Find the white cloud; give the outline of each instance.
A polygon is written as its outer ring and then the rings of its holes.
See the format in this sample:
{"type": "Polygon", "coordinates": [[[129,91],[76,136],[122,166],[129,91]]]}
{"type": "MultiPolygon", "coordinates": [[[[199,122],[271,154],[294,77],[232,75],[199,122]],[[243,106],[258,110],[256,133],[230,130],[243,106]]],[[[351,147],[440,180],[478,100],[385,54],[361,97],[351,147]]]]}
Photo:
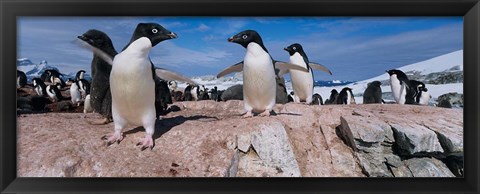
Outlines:
{"type": "Polygon", "coordinates": [[[198,31],[203,32],[210,30],[210,27],[202,23],[194,30],[198,31]]]}

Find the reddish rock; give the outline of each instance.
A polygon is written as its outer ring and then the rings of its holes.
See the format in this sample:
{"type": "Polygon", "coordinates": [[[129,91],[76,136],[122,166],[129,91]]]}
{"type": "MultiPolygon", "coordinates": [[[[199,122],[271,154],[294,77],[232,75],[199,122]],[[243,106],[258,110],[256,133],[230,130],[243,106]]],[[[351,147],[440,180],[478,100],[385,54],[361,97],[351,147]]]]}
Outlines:
{"type": "MultiPolygon", "coordinates": [[[[313,106],[289,103],[284,105],[277,104],[274,109],[277,115],[265,117],[242,118],[243,108],[243,101],[216,102],[208,100],[193,102],[176,102],[174,105],[179,107],[180,111],[171,112],[164,116],[157,122],[154,136],[155,146],[152,150],[141,151],[136,145],[144,136],[144,129],[131,126],[124,130],[124,138],[122,142],[107,147],[100,137],[113,132],[113,123],[102,125],[89,125],[88,121],[101,119],[100,115],[93,113],[47,113],[18,115],[17,161],[19,177],[212,177],[245,176],[267,177],[274,176],[339,177],[384,176],[374,172],[381,172],[391,176],[413,176],[406,172],[414,160],[397,156],[395,152],[378,152],[374,155],[365,156],[345,142],[358,142],[358,138],[390,150],[397,141],[389,139],[388,132],[392,123],[414,124],[423,126],[437,134],[439,143],[445,148],[443,152],[462,151],[463,142],[457,137],[463,137],[463,110],[432,107],[386,104],[313,106]],[[340,136],[341,117],[358,119],[346,119],[348,126],[357,126],[353,140],[340,136]],[[386,123],[382,128],[386,135],[382,136],[379,130],[370,128],[381,125],[377,123],[386,123]],[[434,124],[433,120],[448,123],[448,125],[434,124]],[[360,162],[368,157],[374,162],[360,162]],[[385,160],[391,167],[374,165],[386,165],[385,160]]],[[[441,169],[443,173],[435,176],[451,175],[440,160],[426,163],[428,167],[441,169]]],[[[424,163],[416,162],[416,168],[424,163]]],[[[372,148],[364,147],[362,152],[372,148]]]]}

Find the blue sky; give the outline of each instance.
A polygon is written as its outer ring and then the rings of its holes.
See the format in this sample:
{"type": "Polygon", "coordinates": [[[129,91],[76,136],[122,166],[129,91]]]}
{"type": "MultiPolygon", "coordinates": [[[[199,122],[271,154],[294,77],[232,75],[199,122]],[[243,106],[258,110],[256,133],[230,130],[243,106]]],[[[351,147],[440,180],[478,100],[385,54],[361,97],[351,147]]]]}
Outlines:
{"type": "Polygon", "coordinates": [[[127,44],[137,24],[141,22],[155,22],[178,34],[179,38],[162,42],[152,49],[150,56],[155,65],[181,73],[188,76],[215,75],[226,67],[243,60],[245,49],[239,45],[228,42],[227,38],[241,31],[248,29],[256,30],[261,35],[265,45],[274,59],[288,62],[289,54],[282,49],[293,43],[301,43],[310,61],[320,63],[326,66],[333,72],[332,76],[319,71],[314,73],[317,80],[346,80],[355,81],[367,79],[381,74],[388,70],[424,60],[458,50],[463,49],[463,17],[457,17],[20,17],[18,19],[17,58],[29,58],[34,64],[44,60],[64,73],[74,72],[83,69],[89,72],[92,57],[92,53],[71,43],[78,36],[90,29],[102,30],[109,35],[118,52],[127,44]]]}

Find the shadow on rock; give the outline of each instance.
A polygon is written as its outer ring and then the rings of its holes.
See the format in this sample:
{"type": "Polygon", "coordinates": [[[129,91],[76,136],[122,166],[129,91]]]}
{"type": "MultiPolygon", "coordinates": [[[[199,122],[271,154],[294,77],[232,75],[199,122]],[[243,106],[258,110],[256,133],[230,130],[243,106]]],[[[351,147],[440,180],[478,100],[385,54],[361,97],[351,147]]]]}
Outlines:
{"type": "MultiPolygon", "coordinates": [[[[165,118],[158,120],[156,120],[155,127],[155,132],[153,136],[154,141],[174,127],[182,124],[187,121],[192,120],[200,120],[204,119],[207,121],[220,120],[216,117],[204,116],[200,115],[196,115],[194,116],[186,117],[182,116],[178,116],[170,118],[165,118]]],[[[144,127],[140,126],[128,131],[124,132],[124,135],[127,135],[136,133],[140,131],[145,131],[144,127]]]]}

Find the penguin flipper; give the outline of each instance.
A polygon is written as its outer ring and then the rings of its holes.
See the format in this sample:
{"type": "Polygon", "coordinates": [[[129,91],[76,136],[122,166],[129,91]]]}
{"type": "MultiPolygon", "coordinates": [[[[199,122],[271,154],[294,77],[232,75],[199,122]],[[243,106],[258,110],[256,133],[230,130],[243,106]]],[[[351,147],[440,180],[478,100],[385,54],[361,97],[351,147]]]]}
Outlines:
{"type": "Polygon", "coordinates": [[[290,72],[289,71],[288,69],[283,69],[285,70],[280,70],[278,73],[278,77],[281,77],[286,74],[290,72]]]}
{"type": "Polygon", "coordinates": [[[310,62],[309,65],[312,69],[319,70],[323,71],[331,75],[332,75],[332,73],[328,68],[323,65],[316,63],[314,63],[310,62]]]}
{"type": "Polygon", "coordinates": [[[111,65],[113,65],[113,57],[115,56],[111,56],[105,52],[89,44],[83,40],[79,38],[80,39],[73,40],[72,42],[80,47],[91,51],[96,55],[102,59],[106,62],[111,65]]]}
{"type": "Polygon", "coordinates": [[[156,67],[155,70],[156,75],[161,78],[161,79],[170,81],[175,80],[180,82],[184,82],[192,84],[197,85],[196,83],[189,78],[185,76],[169,70],[161,68],[156,67]]]}
{"type": "Polygon", "coordinates": [[[217,76],[217,78],[219,78],[231,73],[235,72],[239,72],[243,70],[243,61],[240,62],[235,64],[231,66],[226,68],[220,72],[217,76]]]}
{"type": "Polygon", "coordinates": [[[309,70],[305,68],[298,65],[297,65],[290,63],[279,61],[274,61],[274,65],[275,69],[281,70],[279,71],[279,75],[280,77],[280,73],[288,72],[290,69],[303,71],[305,72],[309,72],[309,70]]]}

